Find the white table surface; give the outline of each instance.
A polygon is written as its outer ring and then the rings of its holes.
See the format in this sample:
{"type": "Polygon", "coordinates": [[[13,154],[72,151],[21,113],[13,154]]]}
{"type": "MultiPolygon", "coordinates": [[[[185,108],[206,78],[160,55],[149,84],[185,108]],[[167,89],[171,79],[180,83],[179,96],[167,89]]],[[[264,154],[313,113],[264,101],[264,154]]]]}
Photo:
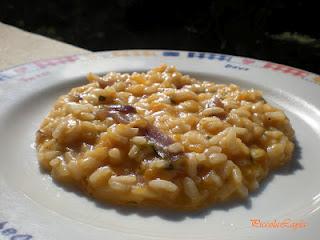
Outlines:
{"type": "Polygon", "coordinates": [[[4,69],[8,68],[12,66],[37,60],[77,54],[90,52],[89,51],[69,44],[58,41],[42,36],[28,32],[6,24],[0,22],[0,71],[4,69]]]}

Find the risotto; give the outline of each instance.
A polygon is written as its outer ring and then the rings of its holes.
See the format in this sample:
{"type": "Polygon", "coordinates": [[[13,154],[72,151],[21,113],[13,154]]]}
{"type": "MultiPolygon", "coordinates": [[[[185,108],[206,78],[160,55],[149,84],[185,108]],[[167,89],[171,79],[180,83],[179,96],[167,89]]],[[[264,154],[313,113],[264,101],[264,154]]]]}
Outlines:
{"type": "Polygon", "coordinates": [[[38,157],[41,167],[48,171],[54,179],[63,184],[71,184],[81,188],[87,194],[102,201],[115,204],[146,206],[156,206],[184,210],[192,210],[236,198],[246,198],[249,192],[259,188],[259,182],[265,178],[271,170],[281,167],[291,159],[294,148],[293,140],[294,132],[286,115],[279,109],[270,105],[263,99],[260,91],[252,89],[244,90],[233,84],[226,85],[207,81],[201,81],[178,72],[174,66],[161,65],[145,73],[122,74],[111,72],[101,77],[91,73],[87,76],[88,84],[73,89],[66,95],[59,97],[50,113],[43,121],[36,135],[38,157]]]}

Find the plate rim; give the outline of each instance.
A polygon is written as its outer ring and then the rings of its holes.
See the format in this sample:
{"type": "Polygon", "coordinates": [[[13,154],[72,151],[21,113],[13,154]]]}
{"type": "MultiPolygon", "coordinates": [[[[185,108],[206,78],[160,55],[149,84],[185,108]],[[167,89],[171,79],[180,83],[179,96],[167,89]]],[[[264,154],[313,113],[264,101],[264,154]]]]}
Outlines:
{"type": "MultiPolygon", "coordinates": [[[[179,54],[199,54],[193,58],[214,60],[208,57],[216,55],[217,56],[223,56],[244,61],[253,61],[256,65],[251,65],[252,63],[247,63],[235,62],[235,64],[242,66],[255,67],[253,68],[268,70],[278,73],[285,73],[290,77],[308,81],[311,82],[317,86],[320,86],[320,74],[319,74],[273,61],[269,61],[255,58],[228,54],[217,52],[212,52],[189,50],[159,49],[122,49],[120,50],[108,50],[85,53],[73,54],[50,58],[44,58],[7,67],[0,70],[0,84],[16,78],[20,75],[21,77],[31,73],[30,69],[35,73],[40,72],[46,68],[47,72],[50,65],[46,67],[39,67],[38,69],[32,68],[28,69],[29,66],[46,63],[53,61],[57,61],[59,63],[51,66],[64,65],[77,62],[80,60],[89,60],[96,57],[110,58],[119,57],[173,57],[184,58],[179,54]],[[298,75],[290,74],[290,70],[300,72],[301,74],[305,73],[306,77],[299,77],[298,75]],[[261,64],[271,64],[270,68],[263,67],[261,64]],[[276,67],[282,68],[285,70],[278,69],[274,69],[272,65],[276,67]],[[18,71],[26,67],[28,71],[18,71]],[[157,55],[154,53],[162,53],[162,55],[157,55]],[[15,75],[11,74],[16,71],[15,75]]],[[[48,72],[51,74],[55,71],[48,72]]]]}
{"type": "MultiPolygon", "coordinates": [[[[128,52],[137,53],[137,51],[156,51],[161,53],[169,51],[173,51],[180,52],[188,53],[188,51],[170,50],[148,50],[150,49],[144,50],[140,50],[136,49],[138,50],[129,50],[109,51],[105,51],[94,53],[89,53],[72,55],[66,56],[67,57],[73,56],[77,56],[90,55],[88,56],[90,57],[85,59],[90,59],[91,56],[96,57],[96,56],[100,56],[100,54],[108,54],[112,52],[128,52]]],[[[32,64],[39,61],[32,61],[34,62],[19,65],[8,69],[9,70],[15,69],[20,67],[23,66],[32,64]]],[[[43,62],[57,59],[64,59],[65,57],[58,57],[60,58],[54,58],[42,60],[45,61],[43,62]]],[[[216,54],[220,55],[219,53],[215,53],[199,52],[194,52],[197,53],[212,54],[216,54]]],[[[295,76],[290,75],[288,80],[291,78],[295,78],[300,80],[302,78],[293,77],[295,76]]],[[[52,73],[54,73],[57,69],[58,68],[52,68],[52,73]]],[[[231,55],[227,55],[223,54],[222,55],[226,56],[230,56],[234,57],[231,55]]],[[[263,62],[265,61],[257,60],[255,61],[263,62]]],[[[271,78],[275,78],[277,76],[271,76],[271,78]]],[[[15,79],[15,77],[8,79],[15,79]]],[[[67,62],[66,65],[70,63],[68,62],[67,62]]],[[[5,81],[1,81],[4,82],[6,82],[7,78],[5,81]]],[[[263,72],[266,74],[267,74],[267,72],[263,72]]],[[[319,76],[319,75],[314,74],[314,75],[319,76]]],[[[1,89],[1,85],[0,86],[0,91],[1,89]]],[[[0,74],[2,73],[0,70],[0,74]]],[[[318,86],[320,85],[315,84],[318,86]]],[[[244,57],[239,57],[242,58],[244,57]]],[[[247,59],[249,58],[244,58],[247,59]]],[[[287,65],[282,65],[285,66],[287,65]]],[[[312,85],[307,85],[310,86],[312,85]]]]}

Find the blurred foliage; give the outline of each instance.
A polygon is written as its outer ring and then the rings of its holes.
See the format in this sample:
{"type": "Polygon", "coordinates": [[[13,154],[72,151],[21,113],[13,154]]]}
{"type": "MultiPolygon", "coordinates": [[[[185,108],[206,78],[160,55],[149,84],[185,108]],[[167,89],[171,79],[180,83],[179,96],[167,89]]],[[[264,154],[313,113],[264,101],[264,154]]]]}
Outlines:
{"type": "Polygon", "coordinates": [[[168,1],[170,0],[154,1],[142,0],[94,1],[59,0],[53,1],[34,1],[2,0],[0,11],[0,21],[40,34],[95,51],[102,50],[141,48],[176,49],[219,52],[268,60],[294,66],[315,72],[320,73],[320,50],[319,46],[320,32],[317,16],[319,11],[313,1],[307,1],[263,0],[259,1],[237,0],[168,1]]]}

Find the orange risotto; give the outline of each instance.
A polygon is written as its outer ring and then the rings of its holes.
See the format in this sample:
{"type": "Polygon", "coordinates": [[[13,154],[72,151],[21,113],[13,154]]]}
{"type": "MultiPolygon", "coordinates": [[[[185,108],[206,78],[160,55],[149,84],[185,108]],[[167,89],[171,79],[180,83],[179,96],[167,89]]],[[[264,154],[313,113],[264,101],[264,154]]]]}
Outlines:
{"type": "Polygon", "coordinates": [[[50,113],[43,121],[37,133],[36,142],[40,165],[51,174],[54,179],[64,184],[71,184],[81,188],[87,194],[102,201],[117,204],[144,206],[156,206],[184,210],[192,210],[235,198],[246,198],[249,192],[259,188],[259,182],[267,176],[269,171],[282,166],[291,159],[294,147],[293,140],[294,132],[286,115],[280,110],[270,105],[263,99],[260,91],[252,89],[244,90],[233,84],[228,85],[205,81],[201,81],[178,72],[175,67],[163,65],[144,73],[121,74],[113,72],[101,77],[91,73],[87,77],[89,84],[72,89],[67,95],[59,97],[50,113]]]}

